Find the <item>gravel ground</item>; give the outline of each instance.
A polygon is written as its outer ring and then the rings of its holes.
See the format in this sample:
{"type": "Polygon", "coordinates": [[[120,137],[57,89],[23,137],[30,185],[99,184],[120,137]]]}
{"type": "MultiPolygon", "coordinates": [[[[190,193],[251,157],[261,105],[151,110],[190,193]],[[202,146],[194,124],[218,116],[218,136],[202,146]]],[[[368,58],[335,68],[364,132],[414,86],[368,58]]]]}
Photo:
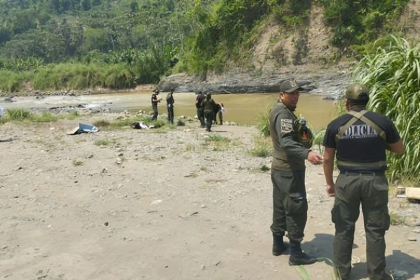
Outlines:
{"type": "MultiPolygon", "coordinates": [[[[75,279],[79,280],[136,279],[300,279],[298,268],[287,265],[288,255],[276,257],[271,255],[271,234],[269,228],[271,221],[272,187],[269,172],[261,170],[270,166],[271,157],[261,158],[250,155],[247,151],[254,148],[258,130],[254,127],[232,126],[215,126],[212,133],[207,133],[194,122],[174,129],[141,129],[102,130],[92,134],[66,135],[68,131],[77,126],[79,120],[63,120],[58,122],[37,124],[21,124],[7,123],[0,126],[1,139],[12,139],[0,144],[3,159],[0,164],[0,279],[75,279]]],[[[410,221],[411,226],[392,226],[387,235],[387,256],[388,268],[394,270],[399,279],[420,279],[420,241],[419,205],[391,196],[390,209],[410,221]]],[[[309,218],[303,247],[306,252],[320,257],[331,258],[334,231],[330,216],[333,201],[326,195],[322,167],[308,164],[307,187],[309,202],[309,218]]],[[[365,260],[365,242],[362,224],[358,223],[355,238],[353,279],[367,279],[365,260]]],[[[321,261],[305,268],[311,279],[332,279],[332,270],[328,262],[321,261]]]]}

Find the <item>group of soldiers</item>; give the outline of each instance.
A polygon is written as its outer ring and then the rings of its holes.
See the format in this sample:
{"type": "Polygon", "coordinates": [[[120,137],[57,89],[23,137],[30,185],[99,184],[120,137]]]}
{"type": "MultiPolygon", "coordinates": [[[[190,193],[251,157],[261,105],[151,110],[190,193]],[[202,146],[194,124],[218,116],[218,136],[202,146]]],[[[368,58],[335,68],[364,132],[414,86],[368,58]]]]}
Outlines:
{"type": "MultiPolygon", "coordinates": [[[[308,205],[305,178],[306,165],[305,160],[316,165],[323,165],[327,195],[334,198],[334,205],[331,211],[331,219],[335,226],[335,234],[333,244],[334,268],[340,279],[345,280],[350,279],[352,252],[354,240],[355,225],[362,210],[366,241],[366,257],[367,271],[370,280],[390,280],[394,278],[386,271],[385,244],[385,232],[390,228],[390,217],[388,209],[388,181],[385,174],[387,169],[386,150],[400,155],[404,153],[405,147],[395,125],[388,117],[366,109],[370,98],[370,90],[363,84],[356,83],[348,85],[345,92],[345,105],[347,112],[328,123],[323,142],[324,150],[323,156],[312,150],[313,134],[306,125],[306,121],[297,117],[295,113],[302,88],[294,79],[281,82],[278,102],[269,112],[269,126],[274,150],[271,168],[271,178],[273,186],[273,208],[271,230],[273,239],[272,254],[278,256],[289,252],[289,265],[304,265],[313,264],[321,259],[307,254],[301,248],[308,216],[308,205]],[[334,162],[339,172],[335,182],[333,177],[334,162]],[[284,237],[288,238],[289,242],[284,241],[284,237]]],[[[218,115],[220,124],[223,124],[223,104],[216,103],[211,97],[210,93],[205,94],[200,91],[196,97],[197,116],[203,129],[209,132],[218,115]]],[[[167,94],[168,120],[173,123],[173,106],[174,102],[173,89],[167,94]]],[[[153,119],[157,118],[157,104],[161,101],[158,97],[159,91],[152,93],[153,119]]]]}
{"type": "Polygon", "coordinates": [[[201,128],[206,128],[206,131],[211,132],[211,128],[213,123],[217,123],[217,116],[219,119],[219,124],[222,125],[223,123],[223,119],[224,107],[223,103],[218,103],[213,100],[210,93],[204,94],[201,90],[197,94],[195,103],[197,111],[197,118],[199,119],[201,128]]]}
{"type": "MultiPolygon", "coordinates": [[[[205,94],[201,91],[198,91],[196,99],[195,104],[197,111],[197,117],[200,122],[200,128],[206,128],[206,131],[210,132],[212,124],[217,122],[217,118],[218,116],[220,126],[223,124],[223,119],[224,107],[223,103],[218,103],[213,100],[210,93],[205,94]]],[[[167,95],[166,100],[168,115],[168,122],[174,124],[174,106],[175,100],[173,94],[175,89],[171,89],[167,95]]],[[[156,120],[158,116],[158,104],[163,99],[159,97],[160,90],[156,88],[151,96],[151,100],[153,112],[152,120],[156,120]]]]}

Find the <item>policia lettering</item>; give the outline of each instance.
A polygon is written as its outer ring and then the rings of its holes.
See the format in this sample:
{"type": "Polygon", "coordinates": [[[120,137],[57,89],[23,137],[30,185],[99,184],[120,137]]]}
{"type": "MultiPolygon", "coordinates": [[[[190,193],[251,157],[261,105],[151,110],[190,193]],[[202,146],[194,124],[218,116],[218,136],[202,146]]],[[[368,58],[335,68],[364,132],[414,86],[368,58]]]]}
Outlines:
{"type": "MultiPolygon", "coordinates": [[[[352,139],[371,138],[379,136],[386,141],[386,133],[377,125],[365,116],[366,110],[363,110],[359,112],[353,111],[348,111],[348,113],[354,116],[345,124],[342,127],[341,126],[335,138],[337,144],[340,139],[352,139]],[[361,125],[353,125],[358,119],[365,123],[361,125]]],[[[337,160],[337,166],[340,170],[362,166],[369,169],[371,168],[375,169],[382,168],[386,167],[386,161],[370,162],[369,163],[363,162],[356,162],[337,160]]]]}
{"type": "Polygon", "coordinates": [[[373,122],[364,116],[366,112],[365,110],[359,111],[361,112],[350,111],[347,113],[353,115],[353,118],[351,119],[344,125],[340,128],[336,136],[336,142],[341,139],[364,138],[376,137],[378,135],[386,141],[386,135],[384,131],[378,126],[373,122]],[[361,125],[353,125],[358,119],[365,123],[361,125]]]}

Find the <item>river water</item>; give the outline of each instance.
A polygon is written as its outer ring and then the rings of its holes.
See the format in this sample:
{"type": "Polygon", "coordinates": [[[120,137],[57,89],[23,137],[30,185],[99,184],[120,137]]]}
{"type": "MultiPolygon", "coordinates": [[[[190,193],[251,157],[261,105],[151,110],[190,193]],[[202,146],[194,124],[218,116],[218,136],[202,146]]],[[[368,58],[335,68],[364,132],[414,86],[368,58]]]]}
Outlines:
{"type": "MultiPolygon", "coordinates": [[[[133,111],[143,110],[148,112],[151,111],[150,98],[152,93],[148,92],[118,92],[120,93],[74,96],[46,96],[42,98],[30,97],[14,97],[12,103],[7,103],[1,102],[0,106],[7,110],[9,108],[17,108],[48,109],[56,107],[65,107],[82,105],[85,107],[92,108],[105,106],[109,108],[113,111],[133,111]]],[[[254,125],[258,123],[261,116],[267,112],[271,106],[277,102],[278,94],[261,94],[213,94],[212,97],[216,102],[223,103],[226,111],[224,117],[224,121],[230,122],[234,122],[241,125],[254,125]]],[[[336,115],[336,106],[334,101],[330,100],[324,100],[322,95],[301,93],[296,113],[300,114],[306,118],[310,126],[316,130],[323,129],[336,115]]],[[[193,93],[174,93],[175,103],[174,109],[175,113],[175,117],[182,115],[194,117],[196,115],[195,102],[196,95],[193,93]]],[[[159,106],[159,114],[167,114],[165,99],[167,93],[163,92],[159,95],[163,99],[159,106]]]]}

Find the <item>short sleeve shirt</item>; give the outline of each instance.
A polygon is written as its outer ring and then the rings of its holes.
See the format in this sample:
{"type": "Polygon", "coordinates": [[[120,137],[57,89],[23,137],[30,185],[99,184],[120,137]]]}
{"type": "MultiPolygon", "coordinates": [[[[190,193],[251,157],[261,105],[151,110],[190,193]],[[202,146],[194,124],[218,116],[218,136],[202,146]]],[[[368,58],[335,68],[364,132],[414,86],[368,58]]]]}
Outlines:
{"type": "Polygon", "coordinates": [[[340,140],[336,141],[336,136],[340,128],[353,118],[353,116],[349,114],[342,115],[330,123],[327,127],[323,141],[323,145],[327,148],[332,148],[336,149],[336,160],[360,163],[369,163],[382,161],[386,161],[386,143],[393,144],[400,140],[400,136],[393,122],[387,117],[377,113],[368,111],[363,115],[373,122],[383,130],[386,134],[386,140],[380,137],[374,129],[360,120],[357,120],[354,124],[349,127],[340,140]]]}

